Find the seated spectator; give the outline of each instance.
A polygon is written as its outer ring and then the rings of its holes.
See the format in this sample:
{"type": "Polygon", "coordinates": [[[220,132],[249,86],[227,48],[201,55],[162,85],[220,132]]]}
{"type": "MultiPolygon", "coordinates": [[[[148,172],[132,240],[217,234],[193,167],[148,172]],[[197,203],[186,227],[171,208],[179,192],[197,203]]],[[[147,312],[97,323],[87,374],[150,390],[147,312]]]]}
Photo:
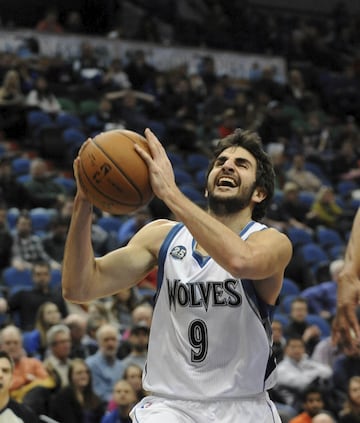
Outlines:
{"type": "Polygon", "coordinates": [[[87,321],[87,317],[84,316],[77,313],[70,313],[62,322],[69,327],[70,331],[72,347],[71,349],[70,358],[77,358],[84,359],[92,354],[86,347],[83,343],[83,339],[86,333],[87,321]]]}
{"type": "Polygon", "coordinates": [[[21,88],[20,77],[18,71],[11,69],[5,73],[2,83],[0,87],[0,126],[6,137],[13,138],[20,140],[25,136],[26,132],[25,102],[25,98],[21,88]]]}
{"type": "Polygon", "coordinates": [[[59,263],[62,263],[63,259],[66,237],[70,223],[70,218],[66,216],[59,215],[54,217],[50,224],[50,228],[49,229],[42,239],[42,243],[45,251],[53,260],[59,263]]]}
{"type": "Polygon", "coordinates": [[[14,365],[12,359],[8,353],[4,351],[0,351],[0,364],[2,371],[2,382],[0,388],[0,419],[3,423],[12,421],[22,423],[38,423],[38,417],[31,409],[24,404],[22,404],[12,399],[10,395],[10,389],[12,381],[14,365]]]}
{"type": "Polygon", "coordinates": [[[123,362],[116,357],[119,343],[119,336],[116,327],[110,324],[102,324],[96,333],[99,347],[98,351],[93,355],[88,357],[86,361],[92,373],[93,384],[93,388],[96,394],[100,397],[104,404],[106,404],[111,400],[113,387],[116,381],[123,377],[124,369],[123,362]]]}
{"type": "Polygon", "coordinates": [[[137,395],[137,400],[139,401],[146,396],[150,394],[149,393],[143,389],[142,382],[142,377],[143,371],[141,367],[135,364],[130,364],[125,368],[124,375],[124,380],[128,381],[131,384],[135,391],[137,395]]]}
{"type": "Polygon", "coordinates": [[[68,314],[67,306],[60,292],[50,290],[51,271],[49,265],[43,262],[40,262],[33,265],[32,272],[32,277],[34,284],[34,288],[30,290],[20,290],[16,292],[1,304],[1,309],[4,313],[8,308],[9,313],[16,319],[15,313],[18,313],[19,325],[22,330],[33,330],[35,325],[36,318],[39,307],[46,302],[52,302],[56,304],[63,318],[68,314]]]}
{"type": "Polygon", "coordinates": [[[129,354],[124,358],[122,362],[125,367],[129,366],[131,364],[135,364],[139,366],[144,370],[145,365],[146,361],[150,330],[148,326],[144,323],[138,323],[131,327],[129,336],[128,340],[131,349],[129,354]]]}
{"type": "Polygon", "coordinates": [[[59,324],[51,327],[47,332],[47,350],[45,356],[44,365],[57,383],[57,385],[63,387],[68,386],[69,382],[69,373],[71,362],[70,356],[71,348],[71,337],[69,328],[63,324],[59,324]]]}
{"type": "Polygon", "coordinates": [[[349,379],[348,389],[345,402],[339,414],[339,423],[354,423],[360,421],[360,376],[354,376],[349,379]]]}
{"type": "Polygon", "coordinates": [[[13,236],[13,243],[11,253],[11,266],[15,267],[16,269],[21,270],[32,268],[34,264],[41,261],[47,263],[52,268],[57,269],[61,269],[61,264],[52,259],[45,251],[40,237],[32,232],[32,221],[28,212],[25,211],[20,213],[18,217],[17,217],[15,229],[13,236]]]}
{"type": "Polygon", "coordinates": [[[24,104],[24,96],[21,90],[20,79],[19,73],[15,70],[8,70],[5,74],[2,83],[0,87],[0,104],[5,105],[24,104]]]}
{"type": "MultiPolygon", "coordinates": [[[[117,247],[118,244],[115,241],[113,236],[96,223],[97,219],[102,213],[96,209],[93,214],[93,222],[91,230],[92,244],[94,251],[95,255],[98,256],[102,255],[108,252],[117,247]]],[[[74,201],[73,197],[66,197],[64,203],[60,210],[60,216],[62,217],[71,218],[74,201]]]]}
{"type": "Polygon", "coordinates": [[[32,160],[30,167],[30,180],[24,182],[24,186],[28,194],[32,207],[59,208],[64,203],[66,195],[66,191],[64,187],[56,182],[53,175],[49,173],[47,163],[42,158],[37,158],[32,160]]]}
{"type": "Polygon", "coordinates": [[[30,207],[30,201],[26,190],[22,183],[17,180],[15,175],[12,169],[12,165],[11,158],[3,155],[0,159],[0,201],[6,203],[7,207],[10,208],[14,207],[20,209],[25,209],[30,207]]]}
{"type": "Polygon", "coordinates": [[[335,361],[333,367],[333,384],[337,391],[345,398],[348,391],[350,379],[354,376],[360,375],[360,349],[351,351],[345,346],[343,346],[343,352],[335,361]]]}
{"type": "Polygon", "coordinates": [[[136,306],[140,303],[142,298],[136,286],[131,288],[121,289],[107,301],[104,303],[107,309],[110,322],[119,327],[120,334],[124,333],[124,331],[130,328],[132,324],[132,312],[136,306]]]}
{"type": "Polygon", "coordinates": [[[103,79],[103,83],[108,89],[113,90],[124,89],[131,88],[131,83],[127,74],[123,69],[122,62],[120,58],[114,58],[110,64],[104,75],[103,79]]]}
{"type": "Polygon", "coordinates": [[[76,79],[79,83],[85,84],[90,87],[99,86],[102,84],[103,72],[99,62],[99,58],[95,48],[89,41],[85,40],[80,45],[80,49],[79,53],[73,62],[73,72],[76,79]]]}
{"type": "Polygon", "coordinates": [[[300,337],[292,336],[287,339],[284,358],[279,364],[277,369],[278,373],[278,380],[275,389],[282,397],[285,403],[300,411],[301,405],[300,397],[304,390],[317,380],[321,380],[326,381],[330,379],[332,375],[332,369],[328,366],[311,360],[306,354],[304,340],[300,337]]]}
{"type": "Polygon", "coordinates": [[[305,298],[297,297],[292,301],[289,316],[289,323],[284,330],[285,337],[288,339],[294,336],[300,336],[304,342],[306,347],[306,351],[310,356],[316,344],[319,342],[321,334],[320,329],[315,325],[309,325],[306,320],[308,313],[308,306],[305,298]]]}
{"type": "Polygon", "coordinates": [[[43,111],[49,114],[56,116],[62,109],[60,104],[57,98],[54,93],[50,90],[47,79],[43,76],[40,76],[36,79],[34,88],[27,94],[26,100],[26,104],[29,106],[38,108],[43,111]]]}
{"type": "Polygon", "coordinates": [[[42,360],[45,358],[45,353],[47,346],[46,335],[48,330],[53,326],[60,323],[61,319],[61,315],[58,305],[52,302],[48,301],[40,306],[37,311],[35,323],[35,327],[34,331],[37,331],[39,335],[39,343],[36,352],[42,360]]]}
{"type": "Polygon", "coordinates": [[[312,417],[314,416],[324,408],[325,404],[322,390],[315,386],[310,386],[301,394],[302,400],[302,412],[290,420],[289,423],[312,423],[312,417]]]}
{"type": "Polygon", "coordinates": [[[293,158],[291,167],[286,174],[287,180],[293,182],[297,184],[300,190],[313,192],[317,192],[320,188],[322,184],[321,180],[313,173],[305,169],[305,157],[301,154],[295,154],[293,158]]]}
{"type": "Polygon", "coordinates": [[[342,208],[337,203],[335,194],[333,188],[329,186],[322,186],[316,196],[314,203],[312,204],[310,212],[312,220],[318,225],[322,225],[327,227],[332,228],[344,233],[348,230],[350,230],[353,216],[353,212],[342,208]]]}
{"type": "Polygon", "coordinates": [[[335,326],[334,319],[331,324],[331,335],[323,339],[318,343],[316,345],[311,356],[312,360],[325,364],[333,368],[334,364],[338,357],[342,356],[343,350],[342,346],[340,342],[340,335],[339,330],[335,326]]]}
{"type": "Polygon", "coordinates": [[[7,218],[7,212],[8,210],[5,204],[0,202],[0,272],[7,267],[10,266],[11,255],[11,251],[13,240],[11,233],[8,227],[7,218]]]}
{"type": "Polygon", "coordinates": [[[272,335],[273,341],[272,350],[278,364],[282,359],[283,359],[285,346],[286,344],[286,340],[283,334],[283,327],[282,323],[278,320],[276,320],[276,316],[272,322],[272,335]]]}
{"type": "Polygon", "coordinates": [[[137,401],[136,394],[131,384],[125,380],[121,379],[115,383],[113,389],[113,395],[114,401],[116,408],[103,416],[101,423],[130,423],[133,421],[129,416],[130,411],[137,401]]]}
{"type": "Polygon", "coordinates": [[[27,392],[38,386],[42,386],[51,388],[55,385],[42,362],[38,359],[33,357],[27,357],[24,352],[22,339],[22,335],[18,327],[12,325],[8,325],[2,330],[0,335],[1,349],[9,354],[14,363],[12,383],[10,387],[10,393],[11,397],[21,402],[27,392]]]}
{"type": "Polygon", "coordinates": [[[104,407],[100,399],[93,390],[92,386],[91,371],[82,359],[77,358],[73,360],[69,367],[69,384],[54,394],[50,401],[49,416],[59,422],[74,423],[84,422],[89,423],[99,423],[105,411],[104,407]]]}
{"type": "Polygon", "coordinates": [[[84,347],[88,352],[88,356],[92,355],[96,353],[98,349],[98,342],[96,338],[96,333],[100,326],[109,322],[105,318],[99,315],[92,315],[88,314],[87,319],[86,330],[85,334],[82,339],[82,343],[84,347]]]}
{"type": "Polygon", "coordinates": [[[310,314],[316,314],[321,316],[325,319],[329,320],[335,315],[336,311],[337,282],[337,277],[343,266],[344,262],[341,258],[330,263],[329,269],[331,280],[326,282],[323,282],[311,287],[307,288],[301,292],[300,296],[306,300],[310,314]]]}
{"type": "Polygon", "coordinates": [[[288,228],[293,227],[306,230],[312,234],[311,221],[309,213],[309,209],[299,198],[299,186],[294,182],[285,182],[283,189],[283,197],[278,204],[274,204],[269,211],[267,219],[270,225],[274,226],[285,232],[288,228]]]}
{"type": "Polygon", "coordinates": [[[59,34],[64,32],[62,25],[59,23],[58,18],[58,10],[54,8],[49,8],[45,13],[43,17],[38,21],[35,27],[36,30],[40,32],[55,33],[59,34]]]}
{"type": "Polygon", "coordinates": [[[359,156],[356,152],[354,141],[350,138],[343,140],[340,146],[337,150],[331,163],[332,175],[334,185],[343,180],[352,180],[356,181],[360,183],[360,175],[359,156]]]}

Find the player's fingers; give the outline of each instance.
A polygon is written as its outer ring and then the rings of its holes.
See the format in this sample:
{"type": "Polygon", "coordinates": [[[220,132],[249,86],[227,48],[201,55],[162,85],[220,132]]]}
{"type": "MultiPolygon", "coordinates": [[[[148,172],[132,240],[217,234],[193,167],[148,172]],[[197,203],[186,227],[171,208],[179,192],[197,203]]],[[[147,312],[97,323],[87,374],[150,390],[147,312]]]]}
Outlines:
{"type": "Polygon", "coordinates": [[[153,156],[161,152],[165,152],[165,150],[163,146],[159,140],[156,136],[151,130],[150,128],[146,128],[145,130],[145,134],[146,138],[148,141],[150,149],[153,155],[153,156]]]}

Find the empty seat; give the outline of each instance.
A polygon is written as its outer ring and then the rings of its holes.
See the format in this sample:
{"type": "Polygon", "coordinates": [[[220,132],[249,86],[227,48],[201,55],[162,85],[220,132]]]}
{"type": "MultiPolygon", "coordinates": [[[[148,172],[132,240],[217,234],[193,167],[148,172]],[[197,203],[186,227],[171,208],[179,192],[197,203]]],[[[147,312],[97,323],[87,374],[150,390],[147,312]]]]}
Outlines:
{"type": "Polygon", "coordinates": [[[300,289],[296,283],[296,282],[289,278],[284,278],[280,294],[281,296],[296,295],[300,294],[300,289]]]}
{"type": "Polygon", "coordinates": [[[295,227],[289,227],[287,230],[287,234],[294,247],[294,248],[299,247],[306,244],[313,243],[314,240],[312,234],[308,231],[304,229],[295,227]]]}
{"type": "Polygon", "coordinates": [[[339,233],[334,229],[329,228],[321,226],[319,226],[316,230],[316,238],[318,242],[322,247],[323,248],[327,250],[336,245],[341,246],[345,243],[339,233]]]}

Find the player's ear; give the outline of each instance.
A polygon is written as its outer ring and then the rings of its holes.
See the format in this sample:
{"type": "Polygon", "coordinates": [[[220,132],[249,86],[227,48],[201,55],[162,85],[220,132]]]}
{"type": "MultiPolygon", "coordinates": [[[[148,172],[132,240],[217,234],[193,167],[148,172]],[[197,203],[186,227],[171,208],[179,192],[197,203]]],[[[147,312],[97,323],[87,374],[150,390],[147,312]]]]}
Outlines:
{"type": "Polygon", "coordinates": [[[204,194],[205,198],[208,198],[208,191],[206,188],[204,194]]]}
{"type": "Polygon", "coordinates": [[[266,190],[260,187],[256,187],[252,196],[253,200],[257,203],[259,203],[263,201],[267,196],[266,190]]]}

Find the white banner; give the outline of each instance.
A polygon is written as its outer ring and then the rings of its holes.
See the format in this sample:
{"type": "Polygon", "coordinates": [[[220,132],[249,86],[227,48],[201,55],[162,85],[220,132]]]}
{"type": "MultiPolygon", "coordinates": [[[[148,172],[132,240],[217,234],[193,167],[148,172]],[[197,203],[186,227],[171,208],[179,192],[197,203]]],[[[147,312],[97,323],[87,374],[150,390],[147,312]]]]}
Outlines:
{"type": "Polygon", "coordinates": [[[174,46],[165,46],[133,41],[126,41],[119,39],[111,39],[104,37],[97,37],[65,34],[61,35],[45,34],[30,30],[1,30],[0,35],[0,51],[20,52],[24,44],[24,39],[34,37],[39,43],[41,55],[50,56],[60,55],[66,59],[74,59],[79,57],[80,46],[84,41],[89,42],[95,47],[100,56],[100,65],[107,66],[112,58],[119,57],[126,63],[127,53],[139,49],[143,50],[149,63],[153,64],[158,70],[167,70],[186,63],[189,73],[196,72],[204,56],[211,56],[214,60],[217,74],[244,79],[248,79],[251,67],[256,63],[260,69],[271,66],[276,70],[276,79],[281,82],[286,82],[286,63],[283,57],[248,54],[199,48],[189,48],[174,46]]]}

